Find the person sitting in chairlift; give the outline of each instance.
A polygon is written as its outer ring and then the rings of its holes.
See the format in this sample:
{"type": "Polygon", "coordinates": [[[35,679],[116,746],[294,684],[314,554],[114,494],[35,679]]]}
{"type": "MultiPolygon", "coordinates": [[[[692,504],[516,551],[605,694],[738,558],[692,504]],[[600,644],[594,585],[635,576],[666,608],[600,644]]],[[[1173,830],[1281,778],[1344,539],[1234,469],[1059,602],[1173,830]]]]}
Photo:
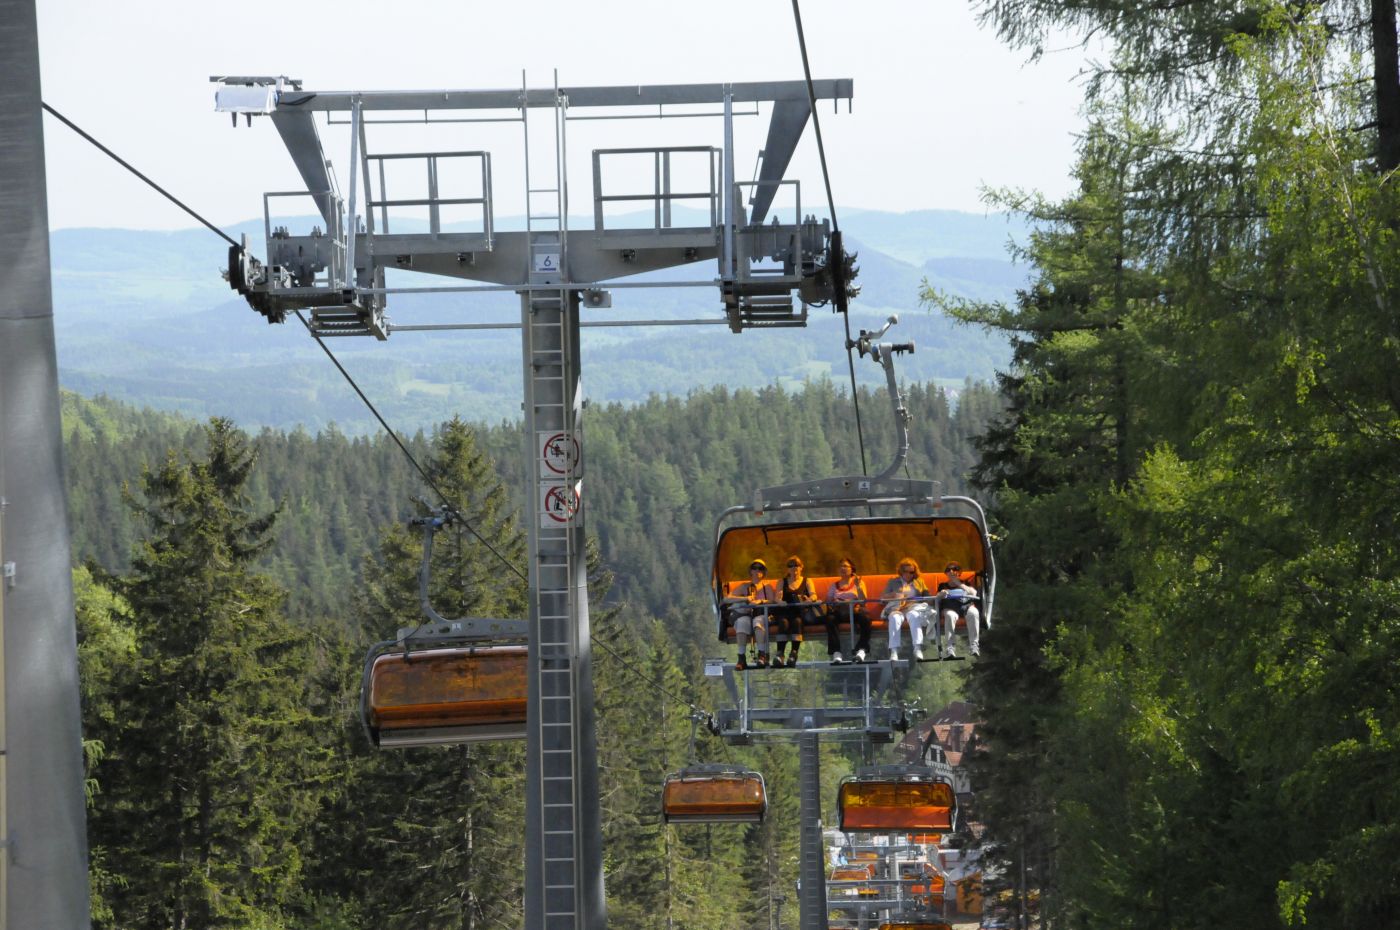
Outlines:
{"type": "Polygon", "coordinates": [[[924,657],[922,648],[926,630],[932,622],[934,612],[927,601],[917,599],[931,597],[930,591],[921,578],[917,562],[911,558],[904,558],[898,563],[896,576],[890,580],[881,596],[881,600],[887,603],[881,615],[887,619],[889,632],[890,660],[898,661],[898,651],[901,644],[901,628],[906,622],[910,629],[914,658],[921,661],[924,657]]]}
{"type": "Polygon", "coordinates": [[[980,613],[977,606],[973,601],[978,595],[977,588],[963,579],[960,564],[951,561],[945,568],[947,580],[939,583],[937,591],[937,601],[941,622],[946,635],[943,655],[950,658],[956,658],[953,639],[958,618],[963,617],[966,622],[969,652],[974,656],[980,655],[980,613]]]}
{"type": "Polygon", "coordinates": [[[797,555],[791,555],[786,562],[787,570],[781,584],[780,600],[785,606],[774,611],[774,624],[772,632],[790,633],[792,644],[790,656],[784,664],[784,642],[777,643],[773,666],[784,665],[789,668],[797,667],[798,655],[803,639],[804,624],[816,624],[818,612],[810,605],[818,601],[812,582],[803,576],[803,562],[797,555]]]}
{"type": "Polygon", "coordinates": [[[766,563],[761,559],[754,559],[749,566],[749,581],[736,585],[722,603],[729,605],[735,631],[739,655],[735,665],[736,671],[744,671],[749,667],[747,657],[747,645],[751,635],[757,648],[756,668],[768,668],[768,619],[758,605],[777,603],[777,599],[773,586],[765,581],[766,563]]]}
{"type": "Polygon", "coordinates": [[[871,618],[864,612],[867,595],[862,579],[856,573],[851,559],[843,558],[838,566],[839,576],[829,587],[827,595],[828,606],[827,611],[828,643],[832,664],[843,664],[845,660],[839,650],[839,637],[836,625],[843,621],[851,622],[857,633],[857,640],[854,658],[857,663],[864,663],[870,648],[871,618]]]}

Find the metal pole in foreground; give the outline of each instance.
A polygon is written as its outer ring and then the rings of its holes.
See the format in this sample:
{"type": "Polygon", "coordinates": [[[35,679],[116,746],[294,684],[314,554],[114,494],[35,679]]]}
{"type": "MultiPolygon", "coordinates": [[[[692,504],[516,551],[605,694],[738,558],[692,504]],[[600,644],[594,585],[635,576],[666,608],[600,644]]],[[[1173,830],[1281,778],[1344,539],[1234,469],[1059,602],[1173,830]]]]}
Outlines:
{"type": "Polygon", "coordinates": [[[799,924],[802,930],[828,930],[827,899],[825,880],[825,852],[821,819],[820,741],[818,733],[810,732],[798,736],[801,828],[800,853],[800,913],[799,924]]]}
{"type": "Polygon", "coordinates": [[[74,614],[53,325],[36,11],[35,0],[0,0],[0,55],[7,79],[0,83],[0,253],[0,494],[7,502],[0,548],[5,568],[0,584],[3,600],[4,721],[3,794],[5,834],[0,873],[4,897],[0,926],[9,930],[72,930],[89,926],[83,774],[74,614]]]}

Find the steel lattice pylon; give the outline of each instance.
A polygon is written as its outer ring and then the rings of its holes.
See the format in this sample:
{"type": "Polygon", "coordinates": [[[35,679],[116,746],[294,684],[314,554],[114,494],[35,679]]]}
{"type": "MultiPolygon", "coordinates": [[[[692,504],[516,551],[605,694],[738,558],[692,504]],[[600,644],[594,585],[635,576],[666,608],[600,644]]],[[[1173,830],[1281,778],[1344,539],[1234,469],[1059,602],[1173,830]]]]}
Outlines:
{"type": "MultiPolygon", "coordinates": [[[[512,90],[312,93],[285,77],[221,77],[217,106],[226,113],[270,116],[304,181],[325,227],[300,236],[273,226],[268,194],[266,255],[259,261],[247,247],[230,249],[228,282],[273,323],[292,310],[309,309],[317,336],[388,336],[397,329],[472,329],[478,325],[396,326],[384,313],[390,294],[415,289],[386,287],[385,270],[399,268],[479,282],[430,291],[510,290],[519,293],[524,396],[526,517],[529,539],[529,691],[527,720],[526,927],[530,930],[599,930],[606,925],[586,582],[584,469],[579,338],[584,308],[609,306],[608,287],[708,285],[719,289],[724,315],[700,321],[636,320],[634,324],[727,323],[732,330],[806,325],[808,302],[831,299],[828,224],[796,212],[791,221],[766,223],[776,193],[812,110],[806,82],[605,87],[522,87],[512,90]],[[490,153],[468,148],[410,154],[370,152],[368,127],[387,112],[431,123],[435,112],[494,111],[482,118],[522,123],[526,171],[526,230],[504,232],[495,228],[490,153]],[[596,108],[657,116],[694,106],[718,107],[707,115],[723,121],[723,145],[594,151],[594,229],[569,229],[567,130],[571,109],[596,108]],[[771,121],[756,181],[734,182],[734,104],[771,104],[771,121]],[[352,144],[347,200],[329,171],[313,115],[348,114],[352,144]],[[609,195],[602,190],[602,159],[650,154],[655,165],[650,195],[609,195]],[[419,159],[426,168],[427,196],[396,199],[385,189],[384,160],[419,159]],[[707,259],[718,261],[718,273],[708,281],[630,284],[616,279],[707,259]],[[652,204],[655,221],[648,228],[603,229],[604,205],[639,200],[652,204]],[[468,159],[481,176],[481,189],[459,197],[442,188],[440,166],[448,158],[468,159]],[[690,157],[707,159],[708,191],[676,190],[672,184],[672,164],[690,157]],[[390,210],[408,203],[428,210],[427,232],[392,232],[390,210]],[[441,221],[443,207],[465,205],[481,209],[478,230],[449,230],[441,221]],[[701,225],[673,226],[672,204],[698,200],[710,221],[701,225]]],[[[814,99],[850,99],[850,80],[814,82],[814,99]]]]}

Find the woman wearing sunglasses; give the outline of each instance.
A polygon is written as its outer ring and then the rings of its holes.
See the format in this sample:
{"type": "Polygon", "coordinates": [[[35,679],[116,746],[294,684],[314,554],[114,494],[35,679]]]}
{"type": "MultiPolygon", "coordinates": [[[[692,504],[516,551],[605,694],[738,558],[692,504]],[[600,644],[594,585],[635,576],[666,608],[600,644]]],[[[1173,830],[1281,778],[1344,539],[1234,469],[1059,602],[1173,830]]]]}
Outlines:
{"type": "Polygon", "coordinates": [[[889,633],[890,660],[898,661],[898,650],[901,644],[901,627],[907,623],[910,628],[914,658],[921,661],[924,657],[922,647],[927,629],[933,618],[933,611],[928,601],[916,599],[930,597],[930,591],[920,577],[919,567],[912,558],[905,558],[898,563],[896,576],[889,581],[881,597],[886,604],[882,614],[887,620],[889,633]]]}
{"type": "Polygon", "coordinates": [[[780,600],[785,606],[774,611],[774,623],[769,633],[786,633],[790,635],[792,644],[791,653],[784,664],[784,642],[778,642],[773,664],[775,668],[785,664],[789,669],[798,665],[798,654],[802,643],[804,624],[815,624],[817,620],[816,608],[810,606],[818,601],[812,582],[803,576],[803,561],[794,554],[786,562],[786,573],[781,583],[780,600]]]}

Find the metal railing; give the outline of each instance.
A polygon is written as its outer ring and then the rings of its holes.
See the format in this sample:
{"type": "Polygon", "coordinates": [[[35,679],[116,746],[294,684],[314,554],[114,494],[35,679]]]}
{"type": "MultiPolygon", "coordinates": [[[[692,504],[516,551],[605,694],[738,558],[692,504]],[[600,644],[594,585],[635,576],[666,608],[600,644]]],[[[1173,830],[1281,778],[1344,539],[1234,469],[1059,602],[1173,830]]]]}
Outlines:
{"type": "Polygon", "coordinates": [[[718,180],[720,149],[706,146],[678,146],[680,147],[601,149],[592,152],[595,231],[605,231],[604,205],[610,203],[651,203],[653,210],[653,230],[672,229],[671,206],[675,201],[703,201],[707,203],[710,217],[709,224],[712,229],[720,224],[720,205],[718,180]],[[650,193],[607,194],[603,193],[602,162],[603,156],[624,156],[629,155],[652,155],[652,189],[650,193]],[[677,192],[671,189],[673,155],[704,153],[708,158],[708,190],[677,192]]]}
{"type": "Polygon", "coordinates": [[[385,153],[366,156],[366,162],[377,162],[380,199],[366,198],[367,211],[379,210],[380,233],[391,233],[389,208],[416,207],[428,207],[429,234],[442,234],[441,208],[447,206],[471,206],[481,208],[482,233],[489,247],[494,237],[494,222],[492,198],[492,179],[490,153],[485,151],[459,151],[453,152],[405,153],[385,153]],[[445,197],[441,195],[440,162],[451,159],[478,159],[480,171],[481,195],[474,197],[445,197]],[[425,169],[427,196],[415,198],[389,198],[385,162],[423,160],[425,169]]]}

